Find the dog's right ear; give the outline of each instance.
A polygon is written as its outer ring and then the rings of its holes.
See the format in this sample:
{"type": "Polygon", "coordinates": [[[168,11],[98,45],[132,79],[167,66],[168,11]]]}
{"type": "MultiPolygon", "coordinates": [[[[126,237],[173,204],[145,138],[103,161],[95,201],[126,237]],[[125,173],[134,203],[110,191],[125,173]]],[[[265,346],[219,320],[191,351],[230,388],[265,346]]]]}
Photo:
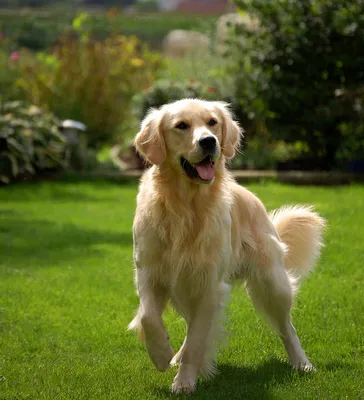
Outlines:
{"type": "Polygon", "coordinates": [[[134,140],[134,145],[139,153],[151,164],[160,165],[166,160],[166,148],[161,124],[162,122],[162,111],[157,109],[152,109],[144,119],[141,124],[141,128],[134,140]]]}

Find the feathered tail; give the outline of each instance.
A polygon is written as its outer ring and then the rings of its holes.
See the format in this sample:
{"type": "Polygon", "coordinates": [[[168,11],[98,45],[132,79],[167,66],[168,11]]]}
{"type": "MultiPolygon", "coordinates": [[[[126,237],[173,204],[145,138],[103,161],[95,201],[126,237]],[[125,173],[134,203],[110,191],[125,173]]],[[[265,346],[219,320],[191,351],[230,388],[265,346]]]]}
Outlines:
{"type": "Polygon", "coordinates": [[[284,262],[285,269],[298,280],[309,272],[313,268],[323,246],[323,242],[322,238],[324,229],[326,225],[326,221],[317,213],[313,211],[313,207],[309,206],[286,206],[274,211],[270,213],[270,217],[275,228],[279,235],[281,240],[287,246],[287,251],[284,262]]]}

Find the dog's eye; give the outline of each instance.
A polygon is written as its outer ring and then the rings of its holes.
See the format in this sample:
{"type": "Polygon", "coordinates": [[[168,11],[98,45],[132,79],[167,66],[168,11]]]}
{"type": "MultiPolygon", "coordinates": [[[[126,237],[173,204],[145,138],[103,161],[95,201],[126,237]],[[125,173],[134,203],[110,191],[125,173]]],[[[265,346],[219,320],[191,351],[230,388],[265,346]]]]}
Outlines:
{"type": "Polygon", "coordinates": [[[189,125],[186,123],[182,121],[182,122],[179,123],[174,127],[181,130],[185,130],[189,128],[189,125]]]}
{"type": "Polygon", "coordinates": [[[210,126],[213,126],[217,124],[217,121],[214,119],[210,119],[207,124],[210,126]]]}

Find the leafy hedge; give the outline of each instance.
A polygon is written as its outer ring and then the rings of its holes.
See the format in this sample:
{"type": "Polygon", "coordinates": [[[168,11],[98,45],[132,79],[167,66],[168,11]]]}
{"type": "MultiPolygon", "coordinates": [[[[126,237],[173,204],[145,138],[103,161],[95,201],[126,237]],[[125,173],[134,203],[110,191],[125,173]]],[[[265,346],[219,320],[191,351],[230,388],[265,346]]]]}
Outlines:
{"type": "Polygon", "coordinates": [[[62,14],[57,11],[42,11],[24,10],[8,11],[0,10],[0,32],[6,38],[11,38],[12,41],[17,44],[18,49],[24,47],[36,51],[47,49],[55,44],[58,37],[66,31],[71,29],[74,16],[74,12],[66,10],[62,14]]]}
{"type": "MultiPolygon", "coordinates": [[[[112,34],[134,35],[156,48],[160,48],[163,39],[171,29],[179,29],[209,31],[217,19],[213,16],[202,16],[171,14],[167,17],[163,14],[153,13],[136,14],[128,15],[118,11],[110,10],[109,12],[101,11],[90,14],[88,20],[88,28],[94,38],[102,40],[112,34]]],[[[54,45],[62,34],[73,31],[72,21],[79,15],[71,8],[63,7],[61,11],[57,9],[31,10],[18,11],[20,10],[3,12],[0,8],[0,32],[7,37],[11,37],[19,46],[38,51],[45,50],[54,45]]]]}
{"type": "Polygon", "coordinates": [[[218,98],[215,87],[209,86],[201,82],[192,80],[180,82],[177,82],[169,80],[160,80],[153,85],[138,96],[136,102],[138,106],[138,115],[140,120],[143,119],[150,108],[157,108],[169,103],[185,98],[199,98],[207,100],[217,100],[218,98]]]}
{"type": "Polygon", "coordinates": [[[357,87],[364,87],[364,2],[360,0],[343,1],[329,0],[282,0],[274,2],[255,0],[235,0],[236,4],[258,21],[256,29],[249,29],[243,25],[236,27],[230,49],[236,61],[232,72],[235,76],[237,101],[239,105],[241,116],[255,126],[265,122],[275,139],[282,139],[289,142],[302,141],[309,149],[309,157],[326,168],[332,168],[358,157],[364,159],[361,143],[347,145],[348,137],[351,141],[362,140],[362,122],[363,98],[356,93],[357,87]],[[357,149],[357,153],[341,152],[343,146],[357,149]],[[351,93],[344,103],[338,93],[351,93]]]}
{"type": "Polygon", "coordinates": [[[44,112],[34,105],[27,106],[21,102],[6,102],[0,104],[0,181],[4,183],[8,183],[14,179],[25,174],[35,174],[45,170],[50,170],[65,167],[66,161],[66,141],[64,137],[58,130],[59,121],[53,114],[44,112]]]}
{"type": "Polygon", "coordinates": [[[16,83],[20,77],[20,72],[16,58],[17,58],[20,52],[14,51],[6,45],[3,44],[4,40],[0,42],[0,101],[13,100],[17,99],[21,99],[23,94],[19,87],[16,84],[16,83]]]}
{"type": "MultiPolygon", "coordinates": [[[[137,113],[140,120],[144,117],[150,108],[157,108],[168,103],[185,98],[198,98],[208,100],[224,100],[229,102],[231,99],[223,96],[219,87],[210,83],[211,78],[205,82],[191,79],[182,81],[177,81],[165,79],[157,82],[138,96],[136,100],[137,108],[137,113]]],[[[300,154],[303,150],[299,148],[300,143],[287,144],[282,141],[270,142],[267,135],[261,134],[249,139],[242,147],[242,152],[236,156],[230,165],[231,168],[268,169],[276,168],[279,163],[300,154]]],[[[231,104],[232,108],[236,108],[235,104],[231,104]]]]}

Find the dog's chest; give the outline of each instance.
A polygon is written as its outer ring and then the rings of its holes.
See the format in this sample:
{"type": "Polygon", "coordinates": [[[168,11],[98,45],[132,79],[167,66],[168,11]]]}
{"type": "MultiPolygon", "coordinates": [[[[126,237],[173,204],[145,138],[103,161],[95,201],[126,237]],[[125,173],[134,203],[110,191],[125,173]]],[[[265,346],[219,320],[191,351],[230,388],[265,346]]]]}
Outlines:
{"type": "Polygon", "coordinates": [[[156,210],[151,221],[158,221],[158,224],[152,224],[144,231],[143,246],[139,246],[139,256],[143,259],[143,263],[157,279],[172,282],[182,278],[192,277],[196,280],[205,280],[207,274],[216,274],[222,276],[230,262],[231,254],[231,222],[229,210],[225,208],[196,213],[191,211],[177,214],[169,212],[169,209],[161,208],[156,210]]]}

